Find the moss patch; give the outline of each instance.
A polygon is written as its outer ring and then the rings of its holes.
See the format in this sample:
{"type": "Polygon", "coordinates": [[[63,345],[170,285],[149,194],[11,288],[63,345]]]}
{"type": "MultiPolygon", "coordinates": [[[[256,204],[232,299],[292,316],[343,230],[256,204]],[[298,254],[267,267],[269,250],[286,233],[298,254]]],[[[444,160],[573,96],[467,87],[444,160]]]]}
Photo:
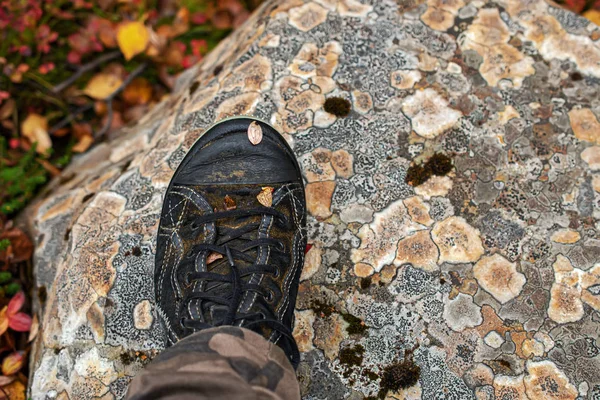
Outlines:
{"type": "Polygon", "coordinates": [[[324,106],[324,110],[329,113],[339,117],[345,117],[349,115],[351,108],[351,103],[347,100],[343,98],[337,97],[332,97],[325,100],[324,106]]]}
{"type": "Polygon", "coordinates": [[[361,289],[365,290],[369,288],[372,282],[372,278],[370,276],[361,279],[360,284],[361,289]]]}
{"type": "Polygon", "coordinates": [[[342,317],[349,325],[346,330],[348,334],[362,334],[369,328],[361,319],[350,314],[341,314],[342,317]]]}
{"type": "Polygon", "coordinates": [[[441,153],[434,153],[424,164],[414,164],[408,168],[405,180],[406,183],[413,186],[418,186],[424,183],[434,175],[439,176],[444,176],[451,172],[453,167],[452,160],[449,156],[441,153]]]}
{"type": "Polygon", "coordinates": [[[360,366],[363,363],[365,348],[360,344],[353,347],[347,347],[340,350],[339,357],[340,363],[346,367],[343,374],[345,378],[349,377],[352,371],[352,367],[360,366]]]}
{"type": "Polygon", "coordinates": [[[413,361],[411,357],[400,363],[396,363],[385,367],[380,384],[380,389],[378,397],[383,400],[389,391],[397,392],[398,390],[411,387],[417,383],[419,379],[421,370],[413,361]]]}
{"type": "Polygon", "coordinates": [[[335,313],[335,307],[331,305],[318,300],[315,300],[311,305],[311,309],[314,311],[317,316],[325,317],[329,317],[334,311],[335,313]]]}

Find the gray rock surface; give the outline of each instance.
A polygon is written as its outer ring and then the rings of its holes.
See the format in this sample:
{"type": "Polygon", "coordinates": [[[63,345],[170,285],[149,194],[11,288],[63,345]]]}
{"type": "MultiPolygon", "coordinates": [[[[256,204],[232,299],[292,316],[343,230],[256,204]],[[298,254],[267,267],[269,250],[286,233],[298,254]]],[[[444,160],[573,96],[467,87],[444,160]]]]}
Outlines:
{"type": "Polygon", "coordinates": [[[310,244],[298,301],[296,335],[304,357],[298,371],[304,399],[374,398],[413,399],[551,399],[599,398],[600,394],[600,208],[600,29],[584,19],[542,1],[384,0],[285,0],[265,3],[252,18],[198,65],[181,76],[175,93],[117,139],[100,145],[74,162],[27,213],[36,240],[35,269],[41,331],[33,353],[32,398],[121,399],[131,378],[163,348],[163,330],[155,310],[152,276],[156,232],[163,194],[174,171],[189,147],[214,122],[226,116],[248,114],[267,120],[284,132],[302,163],[307,184],[310,244]],[[433,176],[419,186],[406,183],[407,173],[439,152],[451,158],[454,166],[449,175],[433,176]],[[416,385],[386,392],[383,378],[410,366],[421,368],[416,385]],[[327,111],[333,97],[351,102],[350,115],[337,117],[327,111]]]}

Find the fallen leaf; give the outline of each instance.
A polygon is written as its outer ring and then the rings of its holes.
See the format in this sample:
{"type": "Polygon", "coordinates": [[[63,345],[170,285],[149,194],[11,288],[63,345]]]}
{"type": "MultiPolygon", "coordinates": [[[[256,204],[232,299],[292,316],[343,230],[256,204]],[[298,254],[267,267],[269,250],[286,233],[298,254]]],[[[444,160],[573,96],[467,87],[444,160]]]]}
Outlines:
{"type": "Polygon", "coordinates": [[[254,121],[249,125],[248,130],[248,138],[250,142],[254,145],[255,145],[259,144],[262,140],[263,135],[261,126],[255,121],[254,121]]]}
{"type": "Polygon", "coordinates": [[[226,195],[224,199],[224,201],[225,207],[227,211],[234,210],[238,207],[237,206],[235,200],[233,199],[228,195],[226,195]]]}
{"type": "Polygon", "coordinates": [[[28,315],[22,312],[20,312],[14,315],[9,316],[9,327],[15,331],[20,332],[26,332],[30,330],[32,323],[32,318],[28,315]]]}
{"type": "Polygon", "coordinates": [[[14,381],[7,385],[2,388],[2,394],[6,396],[5,399],[16,400],[24,400],[26,399],[25,395],[27,390],[24,384],[18,380],[14,380],[14,381]]]}
{"type": "Polygon", "coordinates": [[[582,14],[583,16],[592,22],[597,25],[600,25],[600,10],[592,9],[590,9],[582,14]]]}
{"type": "Polygon", "coordinates": [[[134,21],[132,22],[124,22],[119,25],[117,33],[117,42],[126,59],[129,60],[146,49],[149,41],[149,35],[147,29],[143,23],[138,21],[134,21]]]}
{"type": "Polygon", "coordinates": [[[121,78],[116,75],[105,73],[100,73],[92,77],[83,91],[87,95],[97,100],[103,100],[107,98],[111,95],[121,86],[122,82],[121,78]]]}
{"type": "Polygon", "coordinates": [[[8,100],[4,102],[0,108],[0,120],[2,120],[11,117],[15,109],[16,103],[13,99],[8,99],[8,100]]]}
{"type": "Polygon", "coordinates": [[[215,261],[223,258],[223,255],[219,253],[213,252],[211,252],[208,256],[206,262],[207,265],[210,264],[215,261]]]}
{"type": "Polygon", "coordinates": [[[28,139],[32,143],[37,143],[36,151],[41,154],[45,154],[52,146],[52,142],[48,133],[48,122],[46,118],[38,114],[33,113],[28,115],[21,125],[21,129],[22,135],[28,139]]]}
{"type": "Polygon", "coordinates": [[[76,153],[82,153],[86,151],[93,143],[94,142],[94,138],[90,135],[86,135],[81,137],[80,136],[78,143],[77,143],[72,147],[72,151],[76,153]]]}
{"type": "Polygon", "coordinates": [[[10,317],[18,313],[24,304],[25,300],[25,295],[23,291],[19,291],[21,292],[16,293],[11,299],[8,305],[7,311],[7,315],[10,317]]]}
{"type": "Polygon", "coordinates": [[[33,341],[36,337],[39,331],[39,321],[37,315],[38,314],[34,314],[30,331],[27,342],[28,341],[29,342],[33,341]]]}
{"type": "Polygon", "coordinates": [[[7,331],[9,323],[9,321],[7,313],[7,305],[0,310],[0,335],[2,335],[7,331]]]}
{"type": "Polygon", "coordinates": [[[127,103],[131,105],[135,105],[146,104],[151,100],[152,96],[152,87],[150,83],[144,78],[138,77],[133,80],[124,90],[122,94],[123,100],[127,103]]]}
{"type": "Polygon", "coordinates": [[[14,227],[4,231],[0,236],[0,239],[8,239],[11,243],[8,249],[0,251],[0,259],[10,258],[11,262],[20,262],[29,260],[31,258],[33,250],[33,244],[27,235],[20,229],[16,227],[14,227]]]}
{"type": "Polygon", "coordinates": [[[3,360],[2,365],[2,371],[3,375],[7,376],[16,374],[23,366],[24,359],[22,351],[18,351],[9,355],[3,360]]]}
{"type": "Polygon", "coordinates": [[[16,376],[12,375],[14,376],[0,376],[0,387],[3,387],[9,384],[15,380],[16,378],[16,376]]]}
{"type": "Polygon", "coordinates": [[[275,188],[271,187],[262,187],[262,188],[261,192],[257,195],[257,199],[259,203],[266,207],[271,207],[272,205],[272,194],[275,188]]]}

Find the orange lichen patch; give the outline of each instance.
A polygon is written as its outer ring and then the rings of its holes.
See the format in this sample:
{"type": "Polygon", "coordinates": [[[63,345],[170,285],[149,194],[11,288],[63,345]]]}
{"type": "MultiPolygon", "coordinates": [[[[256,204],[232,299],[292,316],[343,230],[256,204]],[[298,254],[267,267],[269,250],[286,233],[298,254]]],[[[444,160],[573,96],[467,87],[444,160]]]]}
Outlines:
{"type": "Polygon", "coordinates": [[[587,108],[582,108],[580,109],[573,109],[568,113],[572,129],[575,135],[578,139],[597,144],[600,144],[600,123],[593,112],[587,108]]]}
{"type": "Polygon", "coordinates": [[[354,272],[357,277],[367,277],[373,274],[374,270],[372,266],[368,264],[360,263],[358,263],[354,265],[354,272]]]}
{"type": "Polygon", "coordinates": [[[376,271],[380,271],[384,265],[391,264],[394,260],[398,241],[413,232],[419,229],[419,225],[415,224],[410,218],[402,201],[399,200],[389,205],[386,209],[374,214],[374,221],[367,225],[363,225],[357,235],[361,240],[360,248],[351,250],[351,258],[354,263],[362,262],[371,265],[376,271]]]}
{"type": "Polygon", "coordinates": [[[147,300],[143,300],[135,305],[133,312],[133,319],[135,328],[141,330],[146,330],[151,328],[154,319],[152,312],[152,307],[151,303],[147,300]]]}
{"type": "Polygon", "coordinates": [[[488,305],[483,305],[481,310],[483,321],[479,326],[475,328],[480,337],[485,337],[488,333],[492,331],[496,331],[500,336],[504,337],[505,333],[514,329],[511,327],[505,326],[503,322],[492,307],[488,305]]]}
{"type": "Polygon", "coordinates": [[[273,48],[274,48],[278,47],[280,43],[281,37],[280,35],[277,35],[271,32],[269,32],[265,34],[265,35],[258,43],[260,47],[273,48]]]}
{"type": "Polygon", "coordinates": [[[316,335],[314,341],[315,346],[323,351],[326,357],[331,361],[335,360],[339,354],[341,342],[349,336],[346,329],[347,324],[339,314],[334,313],[325,318],[317,320],[314,325],[316,335]]]}
{"type": "Polygon", "coordinates": [[[495,254],[491,256],[481,258],[473,268],[473,273],[479,284],[482,288],[503,304],[511,300],[519,295],[526,281],[525,275],[516,271],[516,263],[510,262],[499,254],[495,254]]]}
{"type": "Polygon", "coordinates": [[[391,73],[391,86],[401,90],[405,90],[413,88],[416,82],[420,81],[421,77],[421,73],[416,70],[409,70],[411,71],[403,70],[399,70],[391,73]]]}
{"type": "Polygon", "coordinates": [[[295,322],[293,331],[293,335],[297,343],[300,352],[308,352],[314,348],[313,341],[315,334],[313,327],[313,324],[315,320],[315,316],[314,311],[309,309],[310,310],[295,311],[295,322]]]}
{"type": "Polygon", "coordinates": [[[293,8],[288,11],[289,15],[289,24],[301,31],[306,32],[323,23],[327,18],[328,10],[313,2],[309,2],[301,6],[293,8]]]}
{"type": "Polygon", "coordinates": [[[494,378],[493,384],[495,396],[498,399],[525,400],[529,400],[526,391],[523,379],[523,375],[514,376],[500,375],[496,375],[494,378]]]}
{"type": "Polygon", "coordinates": [[[341,0],[338,5],[337,11],[341,16],[354,17],[364,17],[372,10],[372,6],[367,4],[363,4],[356,0],[341,0]]]}
{"type": "Polygon", "coordinates": [[[439,250],[432,240],[428,231],[423,230],[415,232],[413,235],[399,241],[397,247],[396,257],[393,263],[398,266],[408,262],[414,267],[429,271],[439,270],[437,262],[439,255],[439,250]]]}
{"type": "Polygon", "coordinates": [[[522,342],[521,348],[521,352],[523,357],[528,359],[535,357],[542,357],[545,351],[544,344],[534,339],[527,339],[522,342]]]}
{"type": "Polygon", "coordinates": [[[414,222],[427,226],[431,226],[435,221],[430,217],[429,213],[430,209],[429,205],[422,201],[422,199],[418,196],[414,196],[407,199],[403,200],[404,204],[405,205],[410,216],[414,222]]]}
{"type": "Polygon", "coordinates": [[[407,97],[403,102],[402,110],[406,116],[410,118],[413,130],[420,136],[430,139],[435,137],[454,126],[462,116],[461,112],[448,107],[448,102],[434,90],[429,88],[427,89],[418,91],[412,96],[407,97]]]}
{"type": "Polygon", "coordinates": [[[95,343],[104,343],[105,339],[105,319],[103,311],[96,301],[90,307],[86,313],[86,317],[88,324],[93,336],[95,343]]]}
{"type": "Polygon", "coordinates": [[[588,164],[590,170],[595,171],[600,170],[600,146],[592,146],[594,147],[589,147],[584,150],[581,154],[582,160],[588,164]]]}
{"type": "Polygon", "coordinates": [[[331,163],[338,177],[346,179],[350,178],[353,174],[353,157],[350,153],[345,150],[341,149],[336,151],[332,153],[331,158],[331,163]]]}
{"type": "Polygon", "coordinates": [[[464,39],[461,44],[463,50],[474,50],[483,57],[483,61],[478,70],[490,86],[496,86],[501,79],[509,79],[516,88],[520,87],[524,78],[535,73],[533,66],[534,60],[530,57],[523,54],[508,43],[510,39],[510,33],[507,26],[502,20],[497,9],[480,9],[476,18],[464,35],[464,39]]]}
{"type": "Polygon", "coordinates": [[[352,95],[353,109],[357,112],[361,114],[365,114],[369,112],[373,107],[373,102],[372,98],[370,94],[366,92],[361,92],[357,90],[353,90],[352,95]]]}
{"type": "Polygon", "coordinates": [[[577,242],[582,238],[579,232],[569,229],[564,229],[555,232],[552,234],[551,239],[554,242],[564,244],[573,244],[577,242]]]}
{"type": "Polygon", "coordinates": [[[331,77],[337,68],[339,56],[342,52],[341,47],[338,42],[332,41],[327,43],[320,49],[315,43],[305,43],[288,68],[292,74],[304,78],[319,76],[324,76],[331,77]]]}
{"type": "Polygon", "coordinates": [[[308,182],[327,181],[334,180],[336,175],[331,163],[332,154],[330,150],[323,148],[317,148],[311,153],[309,153],[300,158],[300,162],[302,166],[305,176],[308,182]]]}
{"type": "Polygon", "coordinates": [[[64,198],[59,201],[46,210],[43,214],[39,217],[41,222],[44,222],[57,216],[61,216],[67,214],[69,210],[72,210],[73,205],[77,197],[72,194],[64,198]]]}
{"type": "MultiPolygon", "coordinates": [[[[219,84],[213,84],[209,86],[197,89],[190,98],[190,100],[186,102],[183,111],[186,115],[187,114],[204,109],[205,106],[214,99],[215,96],[219,89],[219,84]]],[[[160,139],[161,135],[155,135],[160,139]]]]}
{"type": "Polygon", "coordinates": [[[255,109],[261,97],[259,93],[255,92],[251,92],[247,93],[243,93],[223,101],[218,107],[216,112],[217,120],[233,116],[251,114],[255,109]]]}
{"type": "Polygon", "coordinates": [[[318,219],[325,219],[331,216],[331,202],[336,183],[333,181],[326,181],[324,182],[313,182],[306,185],[306,199],[308,212],[318,219]]]}
{"type": "Polygon", "coordinates": [[[592,178],[592,186],[595,191],[599,193],[600,193],[600,176],[597,175],[592,178]]]}
{"type": "Polygon", "coordinates": [[[566,323],[578,321],[584,316],[583,301],[596,310],[600,310],[600,298],[587,290],[589,287],[600,284],[600,264],[587,271],[583,271],[573,267],[569,259],[559,253],[553,266],[555,274],[555,281],[551,289],[551,297],[547,315],[554,321],[560,323],[566,323]]]}
{"type": "Polygon", "coordinates": [[[236,88],[240,88],[245,92],[262,91],[270,89],[273,80],[270,60],[263,56],[258,54],[237,67],[229,74],[223,78],[221,85],[223,91],[231,91],[236,88]]]}
{"type": "Polygon", "coordinates": [[[455,15],[452,13],[436,7],[430,6],[421,17],[421,19],[426,25],[435,30],[441,31],[445,31],[452,27],[454,24],[455,15]]]}
{"type": "Polygon", "coordinates": [[[558,399],[565,400],[569,399],[574,400],[578,397],[578,390],[569,381],[566,375],[561,371],[557,367],[552,361],[546,360],[537,362],[529,361],[526,364],[527,374],[524,379],[525,387],[529,398],[542,399],[558,399]]]}
{"type": "Polygon", "coordinates": [[[432,236],[433,240],[440,250],[440,257],[439,262],[459,263],[476,262],[484,254],[484,250],[479,231],[475,228],[471,226],[461,217],[452,216],[440,222],[436,223],[432,231],[432,236]]]}
{"type": "Polygon", "coordinates": [[[305,256],[304,266],[301,274],[300,281],[303,281],[311,278],[319,269],[321,265],[322,261],[322,249],[320,245],[313,245],[310,249],[305,256]]]}
{"type": "Polygon", "coordinates": [[[532,338],[533,334],[532,332],[520,331],[511,331],[510,334],[511,339],[515,345],[515,353],[521,358],[528,358],[524,354],[522,350],[523,343],[527,340],[532,338]]]}

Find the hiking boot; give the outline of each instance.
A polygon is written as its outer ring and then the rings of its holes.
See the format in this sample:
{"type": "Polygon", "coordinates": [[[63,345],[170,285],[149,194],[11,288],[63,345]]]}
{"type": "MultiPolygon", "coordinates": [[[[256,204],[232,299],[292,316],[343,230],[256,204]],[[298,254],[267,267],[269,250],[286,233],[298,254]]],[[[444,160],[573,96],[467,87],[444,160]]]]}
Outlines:
{"type": "Polygon", "coordinates": [[[168,330],[168,346],[196,331],[223,325],[241,326],[257,332],[283,349],[296,368],[300,355],[292,334],[294,310],[306,244],[306,212],[304,188],[300,169],[293,153],[282,136],[270,125],[249,117],[235,117],[218,123],[207,130],[191,148],[176,171],[166,192],[159,225],[155,269],[155,287],[158,310],[168,330]]]}

